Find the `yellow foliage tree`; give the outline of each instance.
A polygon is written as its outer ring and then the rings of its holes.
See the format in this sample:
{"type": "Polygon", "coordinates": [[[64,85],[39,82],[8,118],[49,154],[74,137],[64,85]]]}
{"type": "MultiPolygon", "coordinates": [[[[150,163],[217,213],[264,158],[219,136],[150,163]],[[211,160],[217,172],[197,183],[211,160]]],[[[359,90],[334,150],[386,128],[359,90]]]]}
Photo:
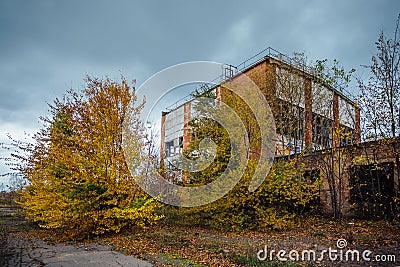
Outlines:
{"type": "Polygon", "coordinates": [[[123,121],[129,119],[130,131],[136,133],[129,138],[136,138],[130,143],[135,143],[135,150],[129,153],[139,159],[142,155],[144,133],[138,117],[144,103],[134,106],[130,103],[136,103],[135,87],[129,85],[124,78],[118,83],[107,79],[103,80],[87,76],[85,89],[81,92],[68,91],[68,95],[61,101],[57,99],[51,107],[52,118],[45,119],[45,127],[35,135],[36,143],[23,162],[20,168],[30,183],[22,192],[22,199],[20,203],[28,217],[46,228],[56,228],[69,231],[71,236],[82,237],[93,234],[100,234],[111,231],[117,232],[127,226],[144,226],[152,223],[161,218],[156,212],[159,204],[147,196],[138,188],[132,175],[141,175],[130,173],[126,164],[122,146],[123,121]]]}
{"type": "Polygon", "coordinates": [[[296,159],[288,160],[277,160],[270,171],[265,180],[255,192],[249,192],[248,188],[257,163],[257,159],[250,159],[248,163],[246,172],[244,173],[240,182],[226,195],[222,198],[216,201],[206,205],[192,208],[172,207],[165,207],[165,215],[168,221],[175,224],[195,225],[199,224],[226,230],[240,231],[244,229],[256,229],[260,230],[273,229],[286,229],[294,226],[298,215],[316,209],[318,204],[319,190],[319,180],[314,180],[304,175],[304,165],[297,162],[296,159]]]}
{"type": "MultiPolygon", "coordinates": [[[[229,171],[230,177],[241,177],[240,181],[228,194],[214,202],[200,207],[188,208],[167,207],[165,211],[167,218],[174,223],[179,222],[186,224],[199,224],[206,225],[227,230],[258,229],[284,229],[292,226],[296,215],[312,207],[319,195],[319,181],[305,178],[304,173],[304,166],[295,159],[290,159],[277,160],[265,180],[255,192],[249,192],[249,187],[260,158],[261,133],[259,123],[248,105],[238,96],[223,88],[222,101],[234,110],[245,126],[249,145],[249,157],[246,169],[244,173],[234,169],[229,171]]],[[[207,184],[217,179],[226,170],[230,157],[235,157],[231,151],[232,144],[228,132],[217,122],[207,118],[194,119],[190,124],[191,134],[189,149],[183,153],[189,158],[198,154],[199,145],[204,138],[211,138],[216,143],[216,153],[213,161],[206,169],[196,172],[187,172],[188,182],[184,186],[199,186],[207,184]]],[[[196,112],[206,115],[213,106],[195,105],[196,112]]],[[[200,96],[213,97],[213,91],[195,92],[200,96]]],[[[226,120],[232,119],[226,114],[226,120]]]]}

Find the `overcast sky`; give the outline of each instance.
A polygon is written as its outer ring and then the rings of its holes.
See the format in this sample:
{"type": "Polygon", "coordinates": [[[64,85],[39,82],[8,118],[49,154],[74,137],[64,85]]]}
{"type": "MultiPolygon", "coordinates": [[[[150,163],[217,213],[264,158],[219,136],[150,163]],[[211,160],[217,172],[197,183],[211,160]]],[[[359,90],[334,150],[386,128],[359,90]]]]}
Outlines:
{"type": "MultiPolygon", "coordinates": [[[[396,17],[400,9],[400,1],[394,0],[367,1],[363,0],[307,1],[172,1],[33,1],[1,0],[0,5],[0,142],[7,142],[7,132],[20,139],[24,132],[35,133],[40,127],[39,116],[46,115],[48,110],[47,104],[57,97],[62,97],[67,88],[82,88],[84,75],[107,76],[117,80],[122,73],[128,80],[137,79],[138,86],[156,72],[175,64],[195,60],[214,61],[236,65],[270,45],[282,53],[290,54],[295,51],[304,52],[312,60],[325,58],[338,60],[347,68],[361,69],[360,65],[370,63],[371,56],[375,51],[374,43],[382,30],[389,36],[393,35],[396,17]]],[[[0,163],[0,174],[8,170],[0,163]]],[[[146,92],[153,95],[158,92],[146,92]]]]}

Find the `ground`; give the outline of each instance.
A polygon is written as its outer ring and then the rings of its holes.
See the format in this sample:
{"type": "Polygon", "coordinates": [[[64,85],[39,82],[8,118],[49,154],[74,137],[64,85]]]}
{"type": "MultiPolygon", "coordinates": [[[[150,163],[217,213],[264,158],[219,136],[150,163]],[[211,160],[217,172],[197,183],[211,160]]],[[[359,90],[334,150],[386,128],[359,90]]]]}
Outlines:
{"type": "Polygon", "coordinates": [[[181,227],[162,224],[149,228],[145,231],[139,232],[128,232],[103,238],[102,242],[114,246],[125,253],[139,256],[160,265],[183,266],[301,266],[398,266],[400,262],[399,226],[382,222],[358,221],[354,220],[335,222],[323,218],[307,219],[296,229],[285,231],[232,233],[200,227],[181,227]],[[298,251],[309,250],[337,249],[337,239],[345,239],[348,245],[342,250],[356,249],[362,252],[367,249],[372,251],[375,255],[396,255],[396,262],[360,262],[350,261],[346,263],[337,261],[333,262],[326,260],[322,262],[312,262],[302,261],[296,262],[260,261],[257,257],[257,252],[267,246],[270,252],[273,248],[275,251],[282,250],[289,251],[294,249],[298,251]]]}
{"type": "Polygon", "coordinates": [[[2,248],[0,256],[0,266],[147,266],[151,264],[155,266],[396,266],[400,265],[400,225],[396,223],[389,223],[382,221],[350,220],[334,221],[321,217],[307,218],[300,220],[296,228],[284,231],[248,231],[236,233],[196,226],[179,226],[165,223],[161,223],[144,229],[132,229],[116,234],[93,238],[84,242],[60,241],[52,231],[40,229],[36,226],[28,223],[21,217],[15,213],[15,206],[2,203],[0,211],[0,244],[2,248]],[[326,254],[324,261],[292,261],[282,262],[277,260],[276,255],[278,250],[284,250],[288,253],[292,250],[298,250],[301,256],[302,250],[314,250],[318,253],[324,249],[337,249],[337,239],[343,239],[347,240],[347,246],[341,251],[353,250],[357,249],[361,253],[366,250],[372,251],[371,257],[377,255],[393,255],[397,258],[395,262],[362,262],[351,261],[345,262],[329,261],[326,254]],[[260,261],[256,254],[266,246],[269,253],[275,249],[274,261],[260,261]]]}
{"type": "Polygon", "coordinates": [[[9,202],[2,200],[0,204],[0,266],[27,266],[31,267],[36,266],[43,266],[52,267],[61,266],[65,267],[74,266],[91,266],[95,267],[106,266],[151,266],[150,263],[123,254],[115,250],[111,247],[97,242],[72,242],[66,243],[52,242],[51,233],[47,231],[39,230],[36,225],[31,225],[21,216],[18,213],[17,207],[9,202]]]}

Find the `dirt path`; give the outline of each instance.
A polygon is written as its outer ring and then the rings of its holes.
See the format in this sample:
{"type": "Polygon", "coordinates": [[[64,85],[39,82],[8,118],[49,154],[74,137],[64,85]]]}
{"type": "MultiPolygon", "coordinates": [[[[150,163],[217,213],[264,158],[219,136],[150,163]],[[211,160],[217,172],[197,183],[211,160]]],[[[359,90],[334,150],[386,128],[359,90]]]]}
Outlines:
{"type": "Polygon", "coordinates": [[[15,206],[3,201],[0,205],[0,266],[10,266],[14,267],[19,266],[77,266],[94,266],[98,267],[103,266],[151,266],[150,263],[134,258],[112,250],[112,247],[98,244],[73,245],[63,244],[48,244],[41,240],[27,236],[27,231],[30,227],[23,217],[19,216],[15,206]]]}

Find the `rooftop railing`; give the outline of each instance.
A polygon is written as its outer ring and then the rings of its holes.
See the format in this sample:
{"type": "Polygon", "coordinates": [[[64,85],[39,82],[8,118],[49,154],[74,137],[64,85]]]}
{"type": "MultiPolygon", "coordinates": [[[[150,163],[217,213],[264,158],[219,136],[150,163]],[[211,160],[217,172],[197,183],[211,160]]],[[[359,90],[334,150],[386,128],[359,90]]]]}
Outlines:
{"type": "MultiPolygon", "coordinates": [[[[239,73],[254,66],[259,63],[265,60],[267,56],[287,64],[304,72],[312,76],[316,76],[317,72],[314,68],[306,64],[304,61],[299,58],[291,57],[276,50],[271,47],[268,47],[255,55],[247,59],[236,66],[225,64],[222,70],[222,74],[209,83],[217,85],[223,82],[228,80],[239,73]]],[[[166,112],[169,112],[177,108],[187,102],[192,101],[195,97],[192,93],[175,102],[166,108],[166,112]]],[[[334,88],[339,92],[351,101],[355,102],[355,97],[349,91],[344,88],[334,88]]],[[[201,89],[200,87],[205,86],[200,84],[199,89],[201,89]]]]}

